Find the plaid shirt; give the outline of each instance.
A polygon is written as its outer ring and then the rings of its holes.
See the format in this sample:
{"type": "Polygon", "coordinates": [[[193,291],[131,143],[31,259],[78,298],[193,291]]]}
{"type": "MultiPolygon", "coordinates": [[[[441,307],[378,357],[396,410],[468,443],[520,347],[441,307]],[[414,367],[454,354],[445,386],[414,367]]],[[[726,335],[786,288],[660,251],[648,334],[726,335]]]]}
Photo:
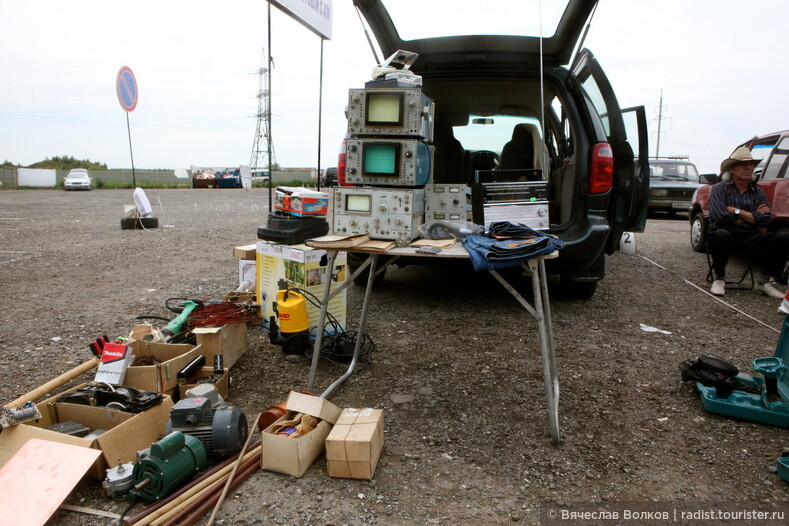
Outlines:
{"type": "Polygon", "coordinates": [[[762,204],[770,207],[765,192],[753,183],[750,183],[745,191],[740,193],[733,180],[719,182],[712,187],[708,202],[710,213],[710,230],[716,230],[721,228],[738,231],[757,231],[767,225],[772,217],[771,212],[765,213],[756,212],[756,208],[762,204]],[[741,220],[733,213],[727,212],[726,206],[732,206],[752,213],[756,221],[752,224],[741,220]]]}

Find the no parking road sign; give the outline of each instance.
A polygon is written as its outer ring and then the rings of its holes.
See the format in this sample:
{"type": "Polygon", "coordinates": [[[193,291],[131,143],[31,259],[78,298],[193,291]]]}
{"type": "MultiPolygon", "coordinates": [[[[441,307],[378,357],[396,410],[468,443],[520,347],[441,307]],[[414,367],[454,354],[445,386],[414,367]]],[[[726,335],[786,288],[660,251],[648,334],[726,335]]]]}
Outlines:
{"type": "Polygon", "coordinates": [[[121,106],[127,112],[133,111],[136,107],[138,100],[138,91],[135,77],[131,69],[127,66],[124,66],[119,70],[116,82],[116,89],[118,98],[121,106]]]}

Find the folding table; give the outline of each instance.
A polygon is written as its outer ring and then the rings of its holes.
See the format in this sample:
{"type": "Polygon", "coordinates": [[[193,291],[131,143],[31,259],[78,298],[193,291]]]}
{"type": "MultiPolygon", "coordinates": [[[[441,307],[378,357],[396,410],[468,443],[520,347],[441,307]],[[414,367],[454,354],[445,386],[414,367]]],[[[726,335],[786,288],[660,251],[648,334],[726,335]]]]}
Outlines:
{"type": "MultiPolygon", "coordinates": [[[[533,294],[533,306],[509,283],[495,270],[488,271],[521,305],[537,322],[538,329],[537,333],[542,359],[550,435],[553,442],[557,444],[560,440],[559,420],[558,416],[559,390],[558,372],[551,318],[551,313],[544,261],[559,256],[556,251],[546,255],[534,257],[520,264],[530,275],[533,294]]],[[[331,280],[326,280],[320,300],[320,309],[317,327],[324,328],[329,301],[351,283],[369,265],[369,274],[358,326],[358,334],[363,334],[366,321],[376,273],[391,264],[400,256],[436,258],[471,258],[462,244],[456,243],[453,247],[444,249],[436,254],[418,253],[414,247],[398,247],[383,253],[373,252],[352,248],[328,248],[327,275],[331,276],[334,270],[334,262],[338,251],[369,254],[368,259],[340,286],[331,291],[331,280]],[[377,268],[378,256],[382,254],[390,258],[382,269],[377,268]]],[[[345,373],[335,380],[320,396],[326,398],[349,377],[353,374],[359,359],[362,339],[360,336],[356,341],[353,357],[345,373]]],[[[323,337],[323,330],[317,330],[307,388],[307,392],[314,392],[314,385],[323,337]]]]}

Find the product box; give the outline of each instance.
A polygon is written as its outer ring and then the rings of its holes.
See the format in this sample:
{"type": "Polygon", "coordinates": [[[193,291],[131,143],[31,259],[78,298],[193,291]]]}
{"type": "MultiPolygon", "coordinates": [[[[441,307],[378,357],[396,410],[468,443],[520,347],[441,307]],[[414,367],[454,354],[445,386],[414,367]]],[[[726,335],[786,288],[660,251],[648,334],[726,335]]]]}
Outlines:
{"type": "MultiPolygon", "coordinates": [[[[147,448],[164,434],[171,410],[174,404],[171,397],[164,395],[161,403],[142,413],[134,414],[93,406],[55,402],[57,395],[36,405],[43,417],[37,421],[32,421],[7,428],[0,434],[0,468],[30,439],[35,438],[101,450],[102,454],[85,475],[90,478],[100,480],[106,478],[106,469],[117,466],[119,461],[126,463],[134,461],[138,451],[147,448]],[[45,429],[48,426],[65,421],[75,421],[95,431],[101,429],[107,431],[94,439],[77,437],[45,429]]],[[[77,385],[72,391],[82,387],[77,385]]]]}
{"type": "Polygon", "coordinates": [[[328,193],[320,192],[301,187],[287,187],[281,186],[276,189],[274,205],[276,209],[284,211],[294,216],[325,216],[328,212],[328,201],[329,197],[328,193]]]}
{"type": "MultiPolygon", "coordinates": [[[[276,316],[274,309],[278,290],[283,290],[288,286],[303,289],[318,298],[322,297],[324,285],[327,279],[331,280],[330,290],[333,292],[345,282],[348,273],[347,264],[347,256],[345,252],[338,252],[331,277],[327,271],[327,254],[325,250],[312,248],[305,245],[285,245],[261,241],[257,245],[257,261],[258,285],[257,294],[263,325],[268,328],[270,317],[276,316]]],[[[336,320],[343,329],[346,324],[346,289],[332,297],[327,309],[336,320]]],[[[316,329],[320,309],[318,305],[308,302],[308,316],[311,330],[316,329]]]]}
{"type": "Polygon", "coordinates": [[[329,476],[341,478],[372,479],[383,445],[383,411],[379,409],[363,408],[365,409],[345,408],[326,439],[326,448],[327,468],[329,476]]]}
{"type": "MultiPolygon", "coordinates": [[[[215,376],[213,367],[203,367],[197,375],[190,379],[188,384],[179,384],[178,388],[179,394],[178,400],[181,400],[185,398],[188,390],[199,385],[197,379],[215,376]]],[[[228,369],[224,368],[223,372],[220,376],[219,374],[216,382],[210,382],[217,388],[217,392],[225,399],[227,399],[229,391],[230,379],[228,369]]]]}
{"type": "Polygon", "coordinates": [[[230,369],[247,350],[248,344],[247,323],[231,323],[218,327],[199,327],[192,330],[196,337],[197,344],[201,349],[201,353],[206,359],[206,365],[214,366],[215,356],[222,355],[222,367],[230,369]]]}
{"type": "Polygon", "coordinates": [[[178,384],[177,375],[180,370],[203,352],[200,346],[194,346],[186,344],[173,344],[139,341],[133,341],[129,343],[132,347],[135,358],[135,363],[146,359],[152,363],[151,365],[135,365],[127,368],[124,385],[147,391],[158,393],[170,393],[178,384]]]}
{"type": "Polygon", "coordinates": [[[288,412],[261,432],[261,468],[268,470],[294,476],[301,477],[307,469],[323,451],[325,446],[325,440],[329,433],[333,424],[340,414],[341,409],[325,399],[315,396],[291,391],[285,406],[288,412]],[[317,427],[305,435],[295,438],[273,434],[272,430],[276,428],[278,422],[293,419],[297,413],[305,413],[321,419],[317,427]]]}

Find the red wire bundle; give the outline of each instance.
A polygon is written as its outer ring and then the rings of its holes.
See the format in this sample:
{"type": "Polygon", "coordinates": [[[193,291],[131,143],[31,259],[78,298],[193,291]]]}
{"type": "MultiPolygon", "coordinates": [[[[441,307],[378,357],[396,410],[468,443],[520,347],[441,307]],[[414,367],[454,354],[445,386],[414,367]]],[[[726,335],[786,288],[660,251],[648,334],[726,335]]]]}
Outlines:
{"type": "Polygon", "coordinates": [[[225,303],[209,304],[205,305],[195,310],[188,318],[188,325],[190,329],[197,327],[215,326],[219,326],[231,323],[243,323],[257,321],[257,309],[250,305],[241,303],[223,302],[225,303]]]}

